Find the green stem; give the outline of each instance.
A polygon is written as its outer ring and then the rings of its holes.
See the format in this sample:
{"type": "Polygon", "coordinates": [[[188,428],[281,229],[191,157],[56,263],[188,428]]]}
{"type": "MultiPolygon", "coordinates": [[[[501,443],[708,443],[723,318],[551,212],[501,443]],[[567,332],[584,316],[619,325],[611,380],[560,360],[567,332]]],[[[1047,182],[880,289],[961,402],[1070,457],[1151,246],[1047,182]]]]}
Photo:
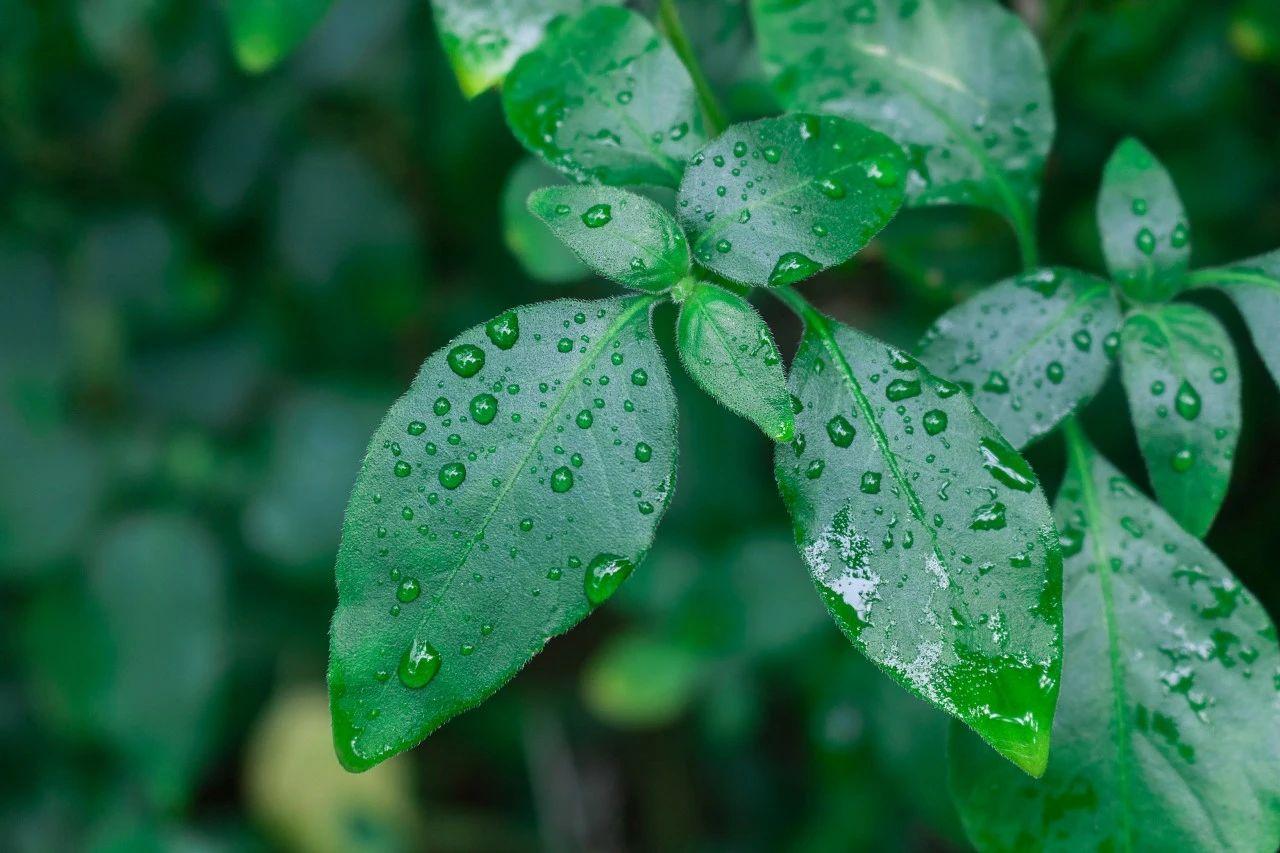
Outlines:
{"type": "Polygon", "coordinates": [[[807,327],[816,327],[825,328],[825,318],[810,302],[797,291],[789,285],[775,286],[767,290],[786,305],[804,322],[807,327]]]}
{"type": "Polygon", "coordinates": [[[1028,272],[1039,266],[1039,258],[1033,218],[1029,214],[1011,219],[1010,223],[1013,228],[1023,269],[1028,272]]]}
{"type": "Polygon", "coordinates": [[[1086,437],[1075,414],[1067,416],[1063,421],[1061,429],[1067,446],[1067,455],[1069,460],[1083,458],[1088,446],[1086,437]]]}
{"type": "Polygon", "coordinates": [[[1184,281],[1188,286],[1197,287],[1213,286],[1224,284],[1256,284],[1274,287],[1280,286],[1276,278],[1265,274],[1250,272],[1246,270],[1236,271],[1228,269],[1207,269],[1189,272],[1186,276],[1184,281]]]}
{"type": "Polygon", "coordinates": [[[727,118],[705,74],[683,27],[675,0],[659,0],[658,13],[661,28],[666,35],[676,53],[688,71],[692,79],[698,99],[712,135],[719,135],[727,125],[727,118]]]}

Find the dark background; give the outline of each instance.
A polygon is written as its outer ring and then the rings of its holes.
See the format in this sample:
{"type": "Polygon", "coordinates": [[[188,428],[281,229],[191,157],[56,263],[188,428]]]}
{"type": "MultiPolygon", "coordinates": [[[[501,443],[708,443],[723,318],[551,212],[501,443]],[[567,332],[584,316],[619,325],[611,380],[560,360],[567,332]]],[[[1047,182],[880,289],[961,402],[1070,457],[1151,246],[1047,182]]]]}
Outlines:
{"type": "MultiPolygon", "coordinates": [[[[0,0],[0,767],[0,849],[358,850],[655,849],[941,850],[965,847],[945,786],[945,721],[862,662],[825,616],[791,543],[764,438],[700,394],[675,368],[681,403],[681,461],[676,496],[651,556],[605,610],[550,647],[487,705],[457,719],[414,751],[360,777],[341,772],[330,747],[324,677],[341,511],[371,429],[429,353],[458,332],[517,303],[610,292],[600,281],[539,282],[534,276],[579,277],[520,213],[524,193],[544,179],[533,166],[503,199],[509,175],[525,158],[504,127],[496,95],[463,100],[440,52],[426,0],[339,0],[295,55],[259,77],[236,68],[219,4],[208,0],[0,0]]],[[[1268,1],[1028,2],[1015,4],[1041,36],[1051,65],[1059,129],[1045,179],[1040,231],[1045,261],[1102,270],[1093,209],[1102,162],[1123,135],[1138,135],[1170,168],[1189,212],[1197,267],[1280,248],[1280,13],[1268,1]]],[[[945,307],[1018,268],[1005,226],[981,211],[908,211],[852,263],[804,287],[837,317],[907,347],[945,307]]],[[[1245,420],[1231,493],[1208,542],[1276,615],[1280,609],[1275,553],[1280,506],[1277,392],[1227,301],[1203,296],[1235,333],[1245,376],[1245,420]]],[[[737,119],[776,111],[758,70],[742,2],[688,2],[683,14],[715,85],[737,119]]],[[[1087,429],[1121,468],[1146,483],[1114,377],[1084,417],[1087,429]]],[[[1052,438],[1029,452],[1047,484],[1056,489],[1062,447],[1052,438]]],[[[787,353],[795,346],[796,323],[762,299],[787,353]]],[[[672,311],[663,308],[658,323],[669,345],[672,311]]]]}

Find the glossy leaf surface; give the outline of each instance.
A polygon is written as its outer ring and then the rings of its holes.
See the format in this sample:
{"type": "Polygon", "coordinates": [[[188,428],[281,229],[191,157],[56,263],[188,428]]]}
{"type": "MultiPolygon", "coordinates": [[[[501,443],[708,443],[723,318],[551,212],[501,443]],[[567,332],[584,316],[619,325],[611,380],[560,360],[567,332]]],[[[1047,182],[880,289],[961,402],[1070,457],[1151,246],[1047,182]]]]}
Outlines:
{"type": "Polygon", "coordinates": [[[771,332],[763,318],[745,299],[716,285],[699,283],[680,306],[677,330],[678,349],[686,369],[699,385],[731,411],[752,421],[769,437],[777,441],[790,441],[794,434],[794,419],[781,357],[771,332]]]}
{"type": "Polygon", "coordinates": [[[465,96],[470,98],[500,83],[519,58],[541,42],[550,24],[558,18],[577,15],[589,8],[619,0],[488,0],[482,3],[471,0],[432,0],[436,25],[443,47],[465,96]]]}
{"type": "Polygon", "coordinates": [[[1167,304],[1130,312],[1122,327],[1120,356],[1122,376],[1137,437],[1155,493],[1163,507],[1190,532],[1201,537],[1208,531],[1226,494],[1241,421],[1240,375],[1234,348],[1223,326],[1205,310],[1188,304],[1167,304]]]}
{"type": "Polygon", "coordinates": [[[1029,231],[1034,219],[1041,174],[1055,128],[1046,69],[1035,39],[1018,17],[990,0],[917,0],[903,3],[886,0],[843,0],[836,2],[753,0],[752,7],[763,60],[783,100],[790,108],[839,114],[867,123],[906,146],[912,167],[906,191],[912,204],[971,204],[993,209],[1011,221],[1017,229],[1029,231]]]}
{"type": "Polygon", "coordinates": [[[1061,559],[1049,509],[1033,470],[977,411],[958,385],[935,377],[904,353],[811,311],[789,381],[798,406],[795,443],[776,449],[778,485],[792,516],[798,544],[828,610],[851,642],[906,689],[971,726],[996,750],[1027,772],[1038,776],[1045,767],[1061,660],[1061,559]]]}
{"type": "Polygon", "coordinates": [[[270,69],[286,57],[302,42],[329,9],[333,0],[227,0],[225,8],[234,54],[241,68],[251,73],[260,73],[270,69]]]}
{"type": "Polygon", "coordinates": [[[591,269],[610,280],[639,290],[658,291],[667,289],[688,275],[691,263],[688,244],[683,232],[673,216],[649,198],[614,187],[577,185],[550,187],[534,192],[528,199],[529,209],[544,223],[591,269]]]}
{"type": "Polygon", "coordinates": [[[1082,440],[1070,446],[1070,467],[1055,509],[1064,547],[1065,662],[1048,772],[1041,781],[1030,780],[992,757],[975,738],[953,726],[951,785],[971,840],[981,851],[1153,850],[1258,851],[1275,849],[1280,840],[1280,721],[1276,701],[1277,646],[1275,628],[1260,605],[1220,561],[1082,440]]]}
{"type": "Polygon", "coordinates": [[[675,405],[669,379],[650,330],[651,295],[584,302],[561,300],[514,309],[466,332],[428,358],[407,394],[394,405],[372,439],[348,506],[337,564],[339,603],[333,620],[330,677],[335,746],[344,766],[359,771],[413,745],[450,718],[484,700],[515,674],[552,637],[572,627],[615,590],[642,559],[667,503],[675,474],[675,405]]]}
{"type": "Polygon", "coordinates": [[[1154,155],[1137,140],[1130,138],[1118,145],[1105,167],[1098,201],[1097,218],[1107,265],[1111,275],[1129,297],[1142,302],[1162,301],[1176,293],[1187,270],[1190,256],[1190,234],[1185,213],[1172,179],[1154,155]]]}
{"type": "Polygon", "coordinates": [[[578,180],[617,185],[678,186],[685,163],[703,141],[702,121],[690,76],[672,49],[641,15],[625,9],[601,6],[568,23],[517,63],[504,84],[503,101],[508,123],[520,143],[555,167],[578,180]]]}
{"type": "Polygon", "coordinates": [[[1109,282],[1070,269],[1043,269],[997,283],[941,316],[921,341],[920,358],[939,375],[962,384],[980,409],[1015,447],[1020,448],[1053,429],[1063,418],[1093,397],[1108,375],[1111,363],[1102,343],[1120,324],[1120,309],[1109,282]]]}
{"type": "Polygon", "coordinates": [[[758,286],[792,284],[851,257],[889,222],[902,204],[906,163],[895,142],[860,124],[833,116],[794,114],[735,125],[696,154],[683,177],[676,210],[693,244],[694,256],[700,264],[731,280],[758,286]]]}
{"type": "Polygon", "coordinates": [[[528,275],[536,280],[551,283],[565,283],[587,278],[591,274],[574,253],[559,240],[548,227],[527,208],[528,197],[533,191],[549,186],[566,184],[568,179],[532,157],[523,160],[513,169],[504,188],[502,201],[504,242],[528,275]]]}
{"type": "Polygon", "coordinates": [[[1280,251],[1275,251],[1221,268],[1197,272],[1196,277],[1199,283],[1211,283],[1232,299],[1249,329],[1254,343],[1274,380],[1280,386],[1280,309],[1280,251]]]}

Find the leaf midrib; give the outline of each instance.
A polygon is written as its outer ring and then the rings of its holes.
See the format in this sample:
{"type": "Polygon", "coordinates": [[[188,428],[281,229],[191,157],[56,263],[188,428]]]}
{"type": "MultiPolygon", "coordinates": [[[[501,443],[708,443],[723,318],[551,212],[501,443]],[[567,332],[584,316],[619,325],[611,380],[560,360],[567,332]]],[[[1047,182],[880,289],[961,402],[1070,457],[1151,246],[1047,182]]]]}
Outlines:
{"type": "Polygon", "coordinates": [[[1109,284],[1094,285],[1087,291],[1076,296],[1066,309],[1014,353],[996,364],[995,370],[1008,369],[1008,365],[1019,361],[1069,319],[1074,316],[1087,304],[1092,301],[1100,294],[1104,295],[1110,288],[1109,284]]]}
{"type": "MultiPolygon", "coordinates": [[[[432,597],[432,601],[414,627],[412,637],[417,638],[430,617],[445,598],[453,581],[467,562],[472,551],[503,502],[523,473],[529,460],[553,424],[564,404],[580,388],[580,381],[603,351],[605,346],[643,310],[649,308],[658,301],[658,296],[642,295],[633,298],[632,304],[624,309],[609,327],[586,352],[579,366],[562,386],[563,390],[551,406],[533,434],[524,453],[506,478],[456,564],[450,571],[440,592],[432,597]]],[[[379,694],[379,699],[385,696],[393,681],[387,680],[379,694]]]]}

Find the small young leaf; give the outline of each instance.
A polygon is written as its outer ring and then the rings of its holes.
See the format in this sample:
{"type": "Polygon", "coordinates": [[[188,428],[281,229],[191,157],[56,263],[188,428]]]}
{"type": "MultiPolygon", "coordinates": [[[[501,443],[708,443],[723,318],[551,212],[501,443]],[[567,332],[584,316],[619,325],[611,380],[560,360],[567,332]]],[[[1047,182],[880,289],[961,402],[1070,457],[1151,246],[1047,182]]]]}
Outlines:
{"type": "Polygon", "coordinates": [[[527,201],[530,193],[545,186],[566,184],[564,176],[552,170],[536,159],[529,157],[520,162],[512,171],[503,192],[502,205],[504,242],[530,278],[549,283],[564,283],[582,280],[589,276],[589,270],[528,208],[527,201]]]}
{"type": "Polygon", "coordinates": [[[1201,308],[1186,304],[1165,304],[1132,311],[1125,319],[1121,333],[1121,360],[1123,382],[1138,440],[1155,493],[1161,505],[1193,535],[1202,536],[1208,531],[1226,494],[1241,421],[1240,376],[1234,348],[1222,324],[1201,308]]]}
{"type": "Polygon", "coordinates": [[[763,60],[784,102],[794,109],[830,112],[865,122],[903,144],[910,154],[912,172],[906,186],[911,204],[971,204],[993,209],[1010,220],[1018,231],[1031,231],[1042,172],[1055,129],[1047,72],[1034,37],[1018,17],[990,0],[915,0],[898,4],[862,0],[850,3],[797,3],[790,0],[751,0],[763,60]]]}
{"type": "Polygon", "coordinates": [[[568,23],[516,63],[503,87],[503,104],[511,131],[530,151],[577,180],[619,185],[677,186],[686,161],[703,141],[702,121],[690,76],[672,49],[641,15],[625,9],[601,6],[568,23]]]}
{"type": "Polygon", "coordinates": [[[649,198],[614,187],[577,185],[549,187],[533,192],[528,199],[529,210],[540,219],[590,268],[606,278],[635,289],[655,292],[667,289],[688,275],[691,263],[688,244],[682,230],[671,214],[649,198]]]}
{"type": "Polygon", "coordinates": [[[1235,263],[1223,268],[1201,271],[1194,274],[1198,283],[1208,283],[1224,292],[1236,305],[1249,329],[1255,345],[1274,380],[1280,385],[1280,319],[1280,251],[1274,251],[1267,254],[1235,263]]]}
{"type": "Polygon", "coordinates": [[[225,9],[235,57],[241,68],[250,73],[261,73],[270,69],[291,53],[306,37],[329,9],[332,0],[228,0],[225,9]]]}
{"type": "Polygon", "coordinates": [[[445,51],[464,95],[471,98],[499,83],[520,57],[533,48],[542,40],[549,25],[559,17],[576,15],[594,6],[620,2],[620,0],[488,0],[482,3],[471,0],[432,0],[437,28],[445,51]]]}
{"type": "Polygon", "coordinates": [[[1061,558],[1049,508],[1032,469],[976,409],[958,385],[935,377],[908,355],[812,311],[789,379],[797,407],[795,442],[776,450],[776,476],[814,582],[834,619],[853,644],[909,691],[973,727],[996,750],[1030,774],[1039,776],[1045,768],[1061,660],[1061,558]]]}
{"type": "Polygon", "coordinates": [[[1274,674],[1280,662],[1275,630],[1262,607],[1220,561],[1082,440],[1071,446],[1070,468],[1055,507],[1065,553],[1065,657],[1050,765],[1043,780],[1031,780],[991,756],[974,737],[954,726],[951,747],[951,785],[969,837],[980,851],[1173,850],[1274,850],[1280,842],[1280,726],[1276,722],[1274,674]]]}
{"type": "Polygon", "coordinates": [[[735,125],[696,154],[686,172],[680,187],[677,209],[681,222],[692,239],[695,258],[704,266],[733,281],[758,286],[790,285],[851,257],[890,221],[902,204],[906,163],[898,146],[888,138],[860,124],[832,116],[794,114],[735,125]]]}
{"type": "Polygon", "coordinates": [[[794,434],[794,418],[780,355],[769,328],[762,317],[744,298],[715,285],[699,282],[681,305],[678,322],[677,343],[681,358],[688,372],[702,388],[732,411],[750,420],[775,441],[790,441],[794,434]]]}
{"type": "Polygon", "coordinates": [[[552,637],[574,626],[616,589],[643,557],[671,494],[675,458],[675,400],[649,321],[656,297],[646,295],[589,302],[562,300],[515,309],[470,330],[428,359],[406,395],[394,405],[373,438],[348,505],[336,568],[339,602],[333,619],[329,676],[336,751],[346,768],[359,771],[417,743],[448,719],[480,703],[510,679],[552,637]]]}
{"type": "Polygon", "coordinates": [[[1000,282],[941,316],[921,341],[920,356],[936,373],[964,385],[978,407],[1017,449],[1052,430],[1062,419],[1092,398],[1105,380],[1111,365],[1102,342],[1119,327],[1120,310],[1110,283],[1071,269],[1043,269],[1000,282]]]}
{"type": "Polygon", "coordinates": [[[1129,297],[1140,302],[1163,302],[1177,292],[1188,267],[1190,252],[1189,228],[1183,207],[1171,178],[1159,161],[1137,140],[1130,138],[1119,144],[1105,166],[1097,208],[1097,218],[1108,269],[1112,277],[1129,297]]]}

